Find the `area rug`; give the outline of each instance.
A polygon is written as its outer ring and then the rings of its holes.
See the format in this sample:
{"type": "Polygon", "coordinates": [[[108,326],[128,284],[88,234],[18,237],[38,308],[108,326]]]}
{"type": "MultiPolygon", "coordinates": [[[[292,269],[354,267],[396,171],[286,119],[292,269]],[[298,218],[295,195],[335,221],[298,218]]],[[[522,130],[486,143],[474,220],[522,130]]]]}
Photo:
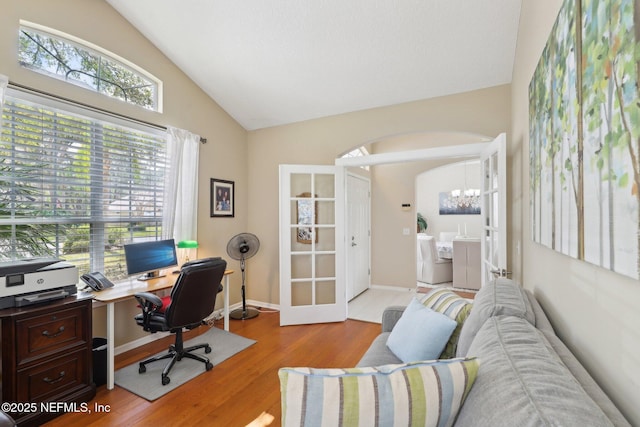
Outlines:
{"type": "MultiPolygon", "coordinates": [[[[161,374],[166,364],[168,359],[148,364],[146,372],[142,374],[138,373],[139,363],[134,363],[116,371],[115,376],[115,384],[147,400],[152,401],[173,390],[197,376],[206,372],[204,363],[188,358],[184,358],[175,364],[169,375],[170,383],[163,386],[161,382],[161,374]]],[[[212,349],[211,353],[205,354],[203,348],[193,352],[207,357],[214,366],[210,373],[215,372],[215,366],[257,342],[212,326],[207,332],[189,340],[184,343],[185,347],[202,343],[209,343],[212,349]]],[[[164,351],[157,354],[167,353],[164,351]]]]}

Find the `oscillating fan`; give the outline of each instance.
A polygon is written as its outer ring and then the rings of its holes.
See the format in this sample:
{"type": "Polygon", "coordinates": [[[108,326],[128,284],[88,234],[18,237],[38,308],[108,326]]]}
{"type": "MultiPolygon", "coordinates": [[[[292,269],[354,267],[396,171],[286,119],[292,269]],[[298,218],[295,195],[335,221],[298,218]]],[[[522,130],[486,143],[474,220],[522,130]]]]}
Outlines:
{"type": "Polygon", "coordinates": [[[233,319],[240,320],[253,318],[259,315],[259,311],[253,308],[247,308],[246,303],[245,272],[245,260],[256,254],[260,246],[259,239],[254,234],[248,233],[240,233],[230,239],[227,245],[227,253],[232,258],[240,261],[242,276],[242,284],[241,288],[242,296],[242,308],[234,310],[228,315],[233,319]]]}

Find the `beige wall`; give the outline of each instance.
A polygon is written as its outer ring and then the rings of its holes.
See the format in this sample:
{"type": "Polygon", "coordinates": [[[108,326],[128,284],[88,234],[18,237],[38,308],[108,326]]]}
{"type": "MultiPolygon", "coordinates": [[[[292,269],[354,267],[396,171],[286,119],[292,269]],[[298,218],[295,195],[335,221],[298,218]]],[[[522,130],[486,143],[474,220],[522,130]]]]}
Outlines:
{"type": "Polygon", "coordinates": [[[523,184],[513,188],[512,198],[519,206],[522,216],[522,221],[518,229],[522,242],[522,278],[524,286],[534,292],[549,315],[558,334],[577,356],[626,416],[632,425],[640,425],[640,411],[637,394],[640,384],[640,318],[638,303],[640,299],[640,282],[568,257],[532,242],[529,234],[530,220],[528,208],[529,193],[528,188],[528,85],[561,5],[561,0],[523,0],[512,87],[512,115],[514,152],[519,152],[521,168],[514,169],[511,178],[523,184]]]}
{"type": "MultiPolygon", "coordinates": [[[[278,164],[333,164],[337,156],[356,146],[377,141],[373,152],[389,151],[384,141],[393,140],[394,149],[426,148],[443,144],[443,138],[425,137],[431,133],[466,132],[494,137],[503,132],[509,132],[510,110],[510,86],[499,86],[467,93],[368,110],[249,132],[248,172],[249,176],[249,231],[255,233],[261,240],[261,250],[251,261],[247,276],[248,294],[251,299],[275,304],[279,304],[278,209],[278,164]]],[[[372,283],[405,287],[415,286],[415,213],[402,212],[397,207],[404,203],[415,205],[415,176],[426,169],[424,165],[413,164],[377,166],[372,172],[372,283]],[[404,227],[409,227],[412,233],[409,237],[401,234],[404,227]]]]}
{"type": "MultiPolygon", "coordinates": [[[[226,243],[232,235],[245,230],[247,222],[247,150],[246,131],[206,95],[172,63],[105,2],[98,0],[11,0],[3,8],[0,18],[0,73],[9,76],[10,81],[161,125],[187,129],[209,139],[208,143],[201,146],[199,172],[198,239],[200,245],[199,256],[226,255],[226,243]],[[142,67],[164,82],[164,112],[161,114],[144,110],[21,68],[17,62],[17,45],[19,19],[41,24],[75,36],[102,47],[142,67]],[[212,176],[236,182],[236,218],[209,218],[209,180],[212,176]]],[[[136,310],[133,303],[119,303],[116,309],[117,323],[116,345],[145,334],[133,324],[132,315],[136,310]]],[[[104,336],[104,308],[94,311],[95,334],[104,336]]],[[[232,276],[232,302],[239,302],[239,273],[232,276]]]]}

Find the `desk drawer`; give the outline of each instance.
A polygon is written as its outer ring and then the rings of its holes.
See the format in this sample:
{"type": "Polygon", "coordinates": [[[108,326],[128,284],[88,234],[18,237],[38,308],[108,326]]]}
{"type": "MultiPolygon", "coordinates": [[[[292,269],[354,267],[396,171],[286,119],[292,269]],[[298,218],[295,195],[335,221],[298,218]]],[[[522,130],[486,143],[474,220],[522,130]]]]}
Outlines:
{"type": "Polygon", "coordinates": [[[37,316],[24,318],[16,322],[16,332],[20,339],[17,344],[17,361],[18,365],[31,361],[40,356],[66,348],[70,348],[79,344],[88,342],[87,331],[84,325],[88,314],[85,306],[61,310],[37,316]]]}
{"type": "Polygon", "coordinates": [[[18,371],[17,380],[17,402],[39,402],[67,394],[77,387],[82,387],[89,383],[89,368],[87,364],[87,348],[81,348],[73,352],[58,358],[48,360],[43,363],[18,371]]]}

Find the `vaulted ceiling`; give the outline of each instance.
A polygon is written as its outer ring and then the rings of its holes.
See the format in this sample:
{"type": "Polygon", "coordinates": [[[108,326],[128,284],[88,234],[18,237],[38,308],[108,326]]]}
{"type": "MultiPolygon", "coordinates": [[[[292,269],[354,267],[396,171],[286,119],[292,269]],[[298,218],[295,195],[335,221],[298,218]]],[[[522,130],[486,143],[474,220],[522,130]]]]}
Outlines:
{"type": "Polygon", "coordinates": [[[106,0],[248,131],[355,111],[458,93],[511,83],[521,0],[160,0],[106,0]]]}

